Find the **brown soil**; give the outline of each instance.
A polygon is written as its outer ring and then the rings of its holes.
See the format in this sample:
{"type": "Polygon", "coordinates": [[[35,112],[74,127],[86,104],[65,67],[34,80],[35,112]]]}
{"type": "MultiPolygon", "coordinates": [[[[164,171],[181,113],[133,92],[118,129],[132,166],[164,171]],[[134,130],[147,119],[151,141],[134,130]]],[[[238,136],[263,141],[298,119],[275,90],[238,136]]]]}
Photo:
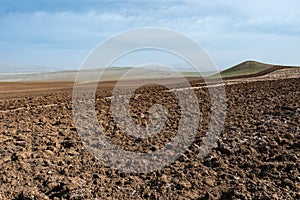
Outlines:
{"type": "MultiPolygon", "coordinates": [[[[72,113],[72,83],[0,83],[0,199],[187,199],[300,199],[300,126],[300,97],[300,78],[287,78],[285,79],[242,82],[226,85],[227,109],[225,125],[217,145],[208,156],[201,160],[199,156],[199,150],[209,123],[210,100],[206,88],[195,88],[200,104],[200,115],[203,119],[200,124],[198,133],[193,143],[181,157],[169,166],[154,172],[143,174],[126,174],[114,169],[107,167],[90,155],[81,141],[74,125],[72,113]]],[[[169,114],[165,134],[159,134],[150,140],[137,140],[120,132],[111,121],[108,96],[115,83],[107,82],[102,84],[97,93],[97,107],[99,120],[106,130],[106,134],[115,143],[127,150],[139,152],[151,152],[164,146],[176,133],[179,113],[176,98],[171,94],[164,93],[165,88],[158,86],[141,87],[138,91],[138,98],[133,98],[131,104],[131,113],[135,118],[135,122],[139,124],[147,122],[147,108],[153,103],[161,103],[168,108],[169,114]]],[[[193,79],[192,85],[200,85],[198,80],[193,79]]]]}

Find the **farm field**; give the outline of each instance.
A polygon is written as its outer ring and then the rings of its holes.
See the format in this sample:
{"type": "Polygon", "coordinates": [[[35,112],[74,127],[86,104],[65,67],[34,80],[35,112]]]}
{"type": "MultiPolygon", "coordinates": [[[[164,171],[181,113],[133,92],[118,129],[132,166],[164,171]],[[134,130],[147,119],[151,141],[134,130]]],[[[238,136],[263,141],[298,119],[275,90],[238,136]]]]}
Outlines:
{"type": "MultiPolygon", "coordinates": [[[[153,172],[138,174],[127,174],[106,166],[91,155],[81,141],[73,121],[72,104],[72,82],[44,82],[10,83],[4,82],[0,84],[0,199],[162,199],[185,199],[300,199],[300,117],[300,77],[299,68],[291,69],[279,69],[262,75],[224,79],[227,109],[224,127],[217,144],[203,160],[199,156],[199,150],[209,125],[210,107],[210,100],[207,88],[201,79],[196,77],[188,78],[199,100],[201,121],[198,132],[192,144],[181,157],[170,165],[153,172]]],[[[145,86],[138,89],[131,99],[130,106],[131,113],[137,125],[146,124],[149,105],[158,103],[166,107],[169,113],[164,131],[149,139],[138,140],[123,133],[112,121],[109,98],[116,82],[107,80],[100,85],[96,94],[96,107],[98,120],[105,130],[105,134],[111,141],[124,149],[136,152],[151,152],[161,148],[175,136],[180,112],[177,101],[172,92],[158,85],[145,86]]],[[[180,82],[173,78],[170,83],[180,86],[180,82]]],[[[126,84],[131,85],[129,80],[126,84]]]]}

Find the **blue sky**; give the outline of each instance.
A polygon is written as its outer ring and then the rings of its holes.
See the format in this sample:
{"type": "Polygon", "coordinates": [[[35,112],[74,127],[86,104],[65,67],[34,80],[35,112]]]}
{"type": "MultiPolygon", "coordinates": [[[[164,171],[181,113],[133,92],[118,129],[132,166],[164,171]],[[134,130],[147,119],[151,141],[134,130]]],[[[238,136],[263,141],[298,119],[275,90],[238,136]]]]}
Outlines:
{"type": "Polygon", "coordinates": [[[190,37],[203,46],[220,69],[228,67],[248,59],[258,60],[263,62],[290,65],[300,65],[300,19],[299,15],[300,1],[296,0],[225,0],[184,0],[180,1],[174,0],[157,1],[131,0],[124,1],[108,0],[0,0],[0,67],[12,67],[17,66],[25,68],[32,66],[42,66],[53,69],[63,69],[67,68],[78,69],[81,64],[91,50],[102,41],[120,32],[142,27],[161,27],[176,30],[190,37]]]}

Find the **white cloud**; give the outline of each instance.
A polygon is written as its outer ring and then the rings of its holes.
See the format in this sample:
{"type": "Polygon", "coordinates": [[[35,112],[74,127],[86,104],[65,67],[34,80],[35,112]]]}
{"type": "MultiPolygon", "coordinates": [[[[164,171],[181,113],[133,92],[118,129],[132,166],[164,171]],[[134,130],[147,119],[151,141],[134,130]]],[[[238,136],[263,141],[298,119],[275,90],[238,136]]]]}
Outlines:
{"type": "Polygon", "coordinates": [[[229,1],[219,0],[213,1],[209,0],[163,1],[113,1],[102,6],[101,1],[89,1],[89,6],[82,10],[69,8],[63,11],[63,7],[56,11],[36,10],[32,12],[17,12],[0,16],[0,45],[6,47],[0,49],[0,61],[17,62],[28,64],[47,64],[58,65],[62,63],[76,66],[80,65],[80,59],[87,55],[78,56],[88,52],[100,42],[109,37],[120,32],[140,27],[151,26],[170,28],[188,35],[203,45],[212,54],[218,65],[224,67],[248,58],[257,58],[284,63],[300,64],[299,47],[295,44],[300,44],[300,20],[298,16],[299,1],[295,0],[280,1],[276,0],[267,0],[263,1],[255,0],[233,0],[229,1]],[[98,3],[94,8],[91,3],[98,3]],[[40,56],[38,60],[35,55],[40,56]]]}

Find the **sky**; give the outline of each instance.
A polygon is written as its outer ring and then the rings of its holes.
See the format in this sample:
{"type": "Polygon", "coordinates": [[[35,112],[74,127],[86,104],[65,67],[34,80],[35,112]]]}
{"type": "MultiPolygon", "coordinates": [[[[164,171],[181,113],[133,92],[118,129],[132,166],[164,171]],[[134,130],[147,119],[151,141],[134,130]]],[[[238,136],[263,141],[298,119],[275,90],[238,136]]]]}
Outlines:
{"type": "MultiPolygon", "coordinates": [[[[115,0],[0,0],[0,70],[9,71],[15,68],[44,68],[53,70],[68,69],[78,69],[89,53],[100,43],[116,34],[133,29],[147,27],[158,27],[171,29],[186,35],[194,40],[205,49],[215,63],[218,69],[223,69],[246,60],[255,60],[268,63],[287,65],[300,65],[300,19],[299,15],[300,1],[296,0],[192,0],[151,0],[129,0],[123,1],[115,0]]],[[[130,65],[124,61],[117,64],[130,65]]]]}

